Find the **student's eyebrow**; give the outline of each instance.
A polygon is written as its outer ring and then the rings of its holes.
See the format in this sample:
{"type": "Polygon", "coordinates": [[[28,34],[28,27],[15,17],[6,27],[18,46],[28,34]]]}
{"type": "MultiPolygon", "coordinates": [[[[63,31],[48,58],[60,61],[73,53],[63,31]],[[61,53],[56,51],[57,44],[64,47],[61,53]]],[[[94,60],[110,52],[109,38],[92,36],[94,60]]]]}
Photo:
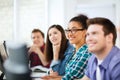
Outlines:
{"type": "MultiPolygon", "coordinates": [[[[78,27],[73,26],[71,29],[76,29],[78,27]]],[[[70,29],[71,28],[68,28],[66,29],[70,29]]]]}

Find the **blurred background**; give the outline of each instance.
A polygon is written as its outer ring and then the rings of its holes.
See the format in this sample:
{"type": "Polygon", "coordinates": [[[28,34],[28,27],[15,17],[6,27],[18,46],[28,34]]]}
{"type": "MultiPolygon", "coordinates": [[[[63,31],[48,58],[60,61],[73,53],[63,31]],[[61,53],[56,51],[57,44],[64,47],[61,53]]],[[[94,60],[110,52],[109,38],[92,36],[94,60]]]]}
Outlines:
{"type": "Polygon", "coordinates": [[[34,28],[38,28],[44,32],[45,34],[45,36],[50,25],[55,24],[59,24],[63,26],[64,28],[64,30],[67,26],[68,21],[74,16],[75,16],[82,13],[82,14],[86,14],[87,16],[91,18],[94,17],[105,17],[110,19],[116,26],[118,32],[117,44],[116,44],[119,48],[120,46],[120,14],[120,0],[0,0],[0,41],[9,40],[25,41],[29,46],[31,43],[31,32],[34,28]]]}

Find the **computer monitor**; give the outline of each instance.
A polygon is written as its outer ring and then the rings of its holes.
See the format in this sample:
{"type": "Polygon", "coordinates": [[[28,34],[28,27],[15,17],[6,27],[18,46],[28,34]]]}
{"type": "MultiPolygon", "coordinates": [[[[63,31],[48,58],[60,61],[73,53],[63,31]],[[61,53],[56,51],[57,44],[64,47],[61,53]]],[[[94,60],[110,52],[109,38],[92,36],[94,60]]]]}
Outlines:
{"type": "Polygon", "coordinates": [[[31,70],[29,68],[29,61],[27,51],[27,47],[25,43],[23,43],[12,41],[7,41],[6,44],[6,49],[9,56],[5,62],[4,65],[5,73],[5,77],[6,75],[7,80],[31,80],[30,76],[31,70]]]}

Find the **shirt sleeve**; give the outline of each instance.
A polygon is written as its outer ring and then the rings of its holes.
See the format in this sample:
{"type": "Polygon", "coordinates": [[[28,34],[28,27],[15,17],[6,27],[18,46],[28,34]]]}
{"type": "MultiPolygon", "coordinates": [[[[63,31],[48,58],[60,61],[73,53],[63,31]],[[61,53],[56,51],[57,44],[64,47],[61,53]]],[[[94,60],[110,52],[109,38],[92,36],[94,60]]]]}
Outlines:
{"type": "Polygon", "coordinates": [[[51,63],[50,68],[54,71],[58,72],[59,68],[60,60],[55,61],[54,59],[51,63]]]}
{"type": "Polygon", "coordinates": [[[120,80],[120,60],[119,63],[117,63],[111,71],[112,80],[120,80]]]}

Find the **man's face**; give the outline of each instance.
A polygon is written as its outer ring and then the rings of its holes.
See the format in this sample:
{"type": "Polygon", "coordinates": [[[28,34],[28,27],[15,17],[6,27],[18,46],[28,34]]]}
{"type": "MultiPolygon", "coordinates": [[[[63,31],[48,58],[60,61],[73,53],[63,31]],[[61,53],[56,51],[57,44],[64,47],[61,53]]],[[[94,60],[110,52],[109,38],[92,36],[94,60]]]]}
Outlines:
{"type": "Polygon", "coordinates": [[[100,53],[105,51],[107,44],[107,40],[108,42],[107,38],[108,40],[107,36],[105,36],[102,28],[104,27],[101,25],[95,24],[93,24],[89,26],[86,34],[86,43],[88,44],[88,48],[90,52],[96,53],[100,53]]]}
{"type": "Polygon", "coordinates": [[[33,45],[35,45],[39,47],[41,47],[44,43],[44,38],[43,38],[41,33],[39,32],[34,32],[33,34],[32,32],[31,38],[32,36],[33,45]]]}

